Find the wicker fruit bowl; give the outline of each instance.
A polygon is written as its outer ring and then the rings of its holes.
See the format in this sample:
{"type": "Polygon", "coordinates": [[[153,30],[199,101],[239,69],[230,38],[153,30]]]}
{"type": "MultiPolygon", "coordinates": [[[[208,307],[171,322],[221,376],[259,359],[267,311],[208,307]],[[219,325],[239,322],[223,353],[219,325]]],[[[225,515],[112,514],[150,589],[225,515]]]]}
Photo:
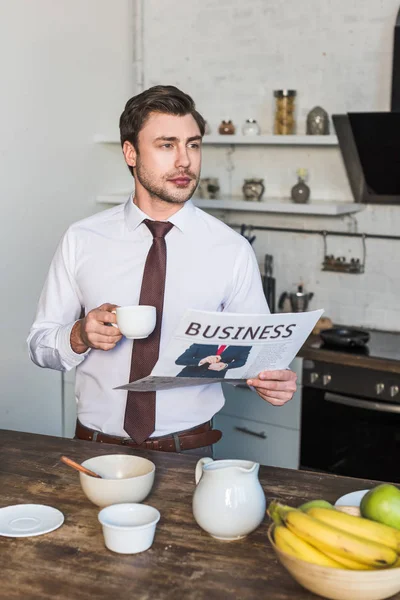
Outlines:
{"type": "Polygon", "coordinates": [[[324,567],[307,562],[285,553],[276,546],[273,537],[274,523],[268,529],[268,538],[280,562],[297,582],[305,588],[316,594],[332,600],[382,600],[391,597],[400,591],[400,568],[393,568],[378,570],[359,571],[324,567]]]}

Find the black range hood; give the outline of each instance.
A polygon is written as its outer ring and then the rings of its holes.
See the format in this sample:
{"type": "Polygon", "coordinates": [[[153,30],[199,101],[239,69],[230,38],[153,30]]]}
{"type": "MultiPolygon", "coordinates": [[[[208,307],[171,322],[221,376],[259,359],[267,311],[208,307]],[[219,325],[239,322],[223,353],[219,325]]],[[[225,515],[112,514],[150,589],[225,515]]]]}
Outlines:
{"type": "Polygon", "coordinates": [[[389,204],[400,204],[400,10],[399,10],[394,31],[394,39],[392,77],[391,112],[351,113],[343,115],[332,115],[334,125],[347,174],[355,202],[360,203],[389,204]]]}

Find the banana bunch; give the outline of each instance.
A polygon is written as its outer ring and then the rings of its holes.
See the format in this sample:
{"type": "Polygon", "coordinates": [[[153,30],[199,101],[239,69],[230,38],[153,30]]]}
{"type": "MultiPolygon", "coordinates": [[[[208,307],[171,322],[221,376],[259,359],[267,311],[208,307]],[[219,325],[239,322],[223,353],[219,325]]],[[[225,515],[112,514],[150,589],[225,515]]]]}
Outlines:
{"type": "Polygon", "coordinates": [[[275,545],[285,553],[311,563],[322,566],[341,569],[364,570],[391,568],[400,566],[400,532],[391,527],[363,518],[347,514],[336,509],[324,501],[318,501],[310,502],[297,509],[272,501],[269,506],[268,513],[274,522],[274,537],[275,545]]]}

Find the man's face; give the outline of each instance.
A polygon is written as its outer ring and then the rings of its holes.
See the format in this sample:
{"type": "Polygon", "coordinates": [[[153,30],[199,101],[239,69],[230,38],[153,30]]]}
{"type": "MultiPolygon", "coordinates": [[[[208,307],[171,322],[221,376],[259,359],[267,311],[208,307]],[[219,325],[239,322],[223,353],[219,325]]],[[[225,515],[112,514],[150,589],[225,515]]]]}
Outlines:
{"type": "MultiPolygon", "coordinates": [[[[192,115],[179,116],[157,113],[152,113],[138,135],[138,152],[133,151],[132,158],[136,183],[136,187],[141,186],[152,196],[173,204],[183,204],[192,196],[197,186],[200,174],[201,164],[201,136],[199,128],[192,115]]],[[[129,154],[124,153],[128,163],[129,154]]]]}

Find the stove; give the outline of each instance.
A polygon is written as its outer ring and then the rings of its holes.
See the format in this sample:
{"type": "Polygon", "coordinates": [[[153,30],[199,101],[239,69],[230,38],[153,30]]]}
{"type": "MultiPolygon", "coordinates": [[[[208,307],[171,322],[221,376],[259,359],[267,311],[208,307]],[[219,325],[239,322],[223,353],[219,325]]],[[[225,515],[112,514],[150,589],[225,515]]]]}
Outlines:
{"type": "Polygon", "coordinates": [[[303,353],[303,372],[300,469],[323,471],[340,475],[373,479],[400,483],[400,471],[397,466],[400,455],[400,333],[369,330],[370,338],[366,347],[346,349],[327,346],[318,338],[309,343],[303,353]]]}
{"type": "Polygon", "coordinates": [[[375,330],[362,329],[370,334],[370,338],[366,346],[357,347],[345,349],[326,344],[319,338],[317,341],[310,343],[309,348],[332,352],[337,354],[367,356],[378,359],[387,360],[400,361],[400,332],[397,333],[375,330]]]}

